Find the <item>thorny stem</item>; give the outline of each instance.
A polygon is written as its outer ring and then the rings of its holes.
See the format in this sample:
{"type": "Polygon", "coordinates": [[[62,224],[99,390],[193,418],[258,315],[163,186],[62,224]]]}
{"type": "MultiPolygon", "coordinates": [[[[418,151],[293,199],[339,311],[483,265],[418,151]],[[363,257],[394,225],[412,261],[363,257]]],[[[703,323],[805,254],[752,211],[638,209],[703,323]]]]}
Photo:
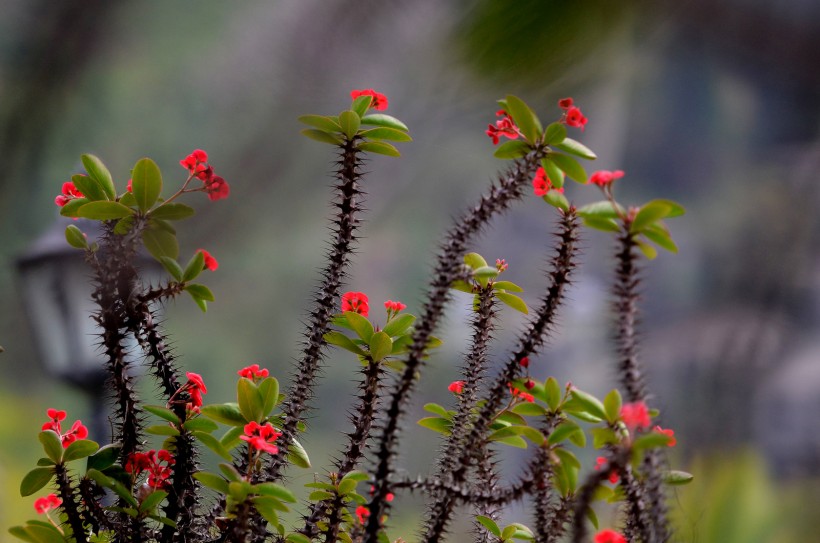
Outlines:
{"type": "MultiPolygon", "coordinates": [[[[586,516],[591,507],[593,495],[596,489],[607,481],[611,470],[617,470],[623,480],[628,471],[628,466],[631,449],[626,446],[615,450],[609,459],[609,469],[592,472],[576,494],[575,506],[573,512],[572,529],[573,543],[586,543],[586,516]]],[[[628,541],[637,541],[637,540],[628,536],[628,541]]],[[[627,495],[630,490],[627,486],[627,495]]]]}
{"type": "Polygon", "coordinates": [[[84,536],[83,521],[79,510],[77,497],[72,485],[65,466],[62,462],[54,466],[55,473],[59,496],[62,501],[61,506],[66,515],[68,524],[71,529],[74,538],[78,541],[82,540],[84,536]]]}

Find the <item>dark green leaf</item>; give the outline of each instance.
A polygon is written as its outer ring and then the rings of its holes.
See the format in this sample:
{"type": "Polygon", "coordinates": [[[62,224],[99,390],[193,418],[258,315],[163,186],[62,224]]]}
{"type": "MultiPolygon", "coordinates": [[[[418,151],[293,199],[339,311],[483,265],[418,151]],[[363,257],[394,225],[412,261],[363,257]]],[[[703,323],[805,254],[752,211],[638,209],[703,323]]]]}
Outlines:
{"type": "Polygon", "coordinates": [[[368,95],[363,95],[354,99],[352,103],[351,110],[357,113],[358,117],[360,118],[365,115],[365,114],[370,107],[373,99],[373,97],[368,95]]]}
{"type": "Polygon", "coordinates": [[[218,430],[218,425],[210,419],[201,417],[197,417],[186,420],[183,424],[183,428],[191,432],[198,431],[209,433],[218,430]]]}
{"type": "Polygon", "coordinates": [[[178,258],[179,252],[179,248],[177,239],[175,235],[159,227],[150,227],[142,232],[142,240],[144,245],[151,255],[158,259],[162,256],[166,256],[174,259],[178,258]]]}
{"type": "Polygon", "coordinates": [[[87,241],[85,237],[80,229],[74,225],[70,225],[66,227],[65,236],[66,240],[70,246],[80,249],[84,249],[87,248],[87,241]]]}
{"type": "Polygon", "coordinates": [[[341,132],[342,130],[340,125],[332,119],[326,116],[314,115],[305,115],[299,117],[298,120],[303,123],[316,128],[322,131],[331,133],[336,132],[341,132]]]}
{"type": "Polygon", "coordinates": [[[563,193],[562,193],[557,190],[550,190],[543,197],[544,201],[552,206],[562,210],[566,212],[570,207],[569,202],[563,193]]]}
{"type": "Polygon", "coordinates": [[[36,465],[41,467],[48,466],[52,466],[56,465],[54,461],[48,458],[42,457],[37,461],[36,465]]]}
{"type": "Polygon", "coordinates": [[[374,142],[366,141],[358,145],[357,148],[362,151],[375,153],[395,157],[399,157],[400,153],[393,145],[383,142],[374,142]]]}
{"type": "Polygon", "coordinates": [[[263,402],[263,412],[265,416],[268,416],[278,402],[280,394],[279,391],[280,389],[278,380],[273,377],[268,377],[261,381],[258,386],[263,402]]]}
{"type": "Polygon", "coordinates": [[[21,526],[13,526],[8,529],[8,532],[15,537],[24,541],[31,543],[40,543],[26,532],[25,528],[21,526]]]}
{"type": "Polygon", "coordinates": [[[107,199],[112,200],[116,199],[116,192],[110,172],[100,159],[94,155],[88,154],[82,154],[81,159],[82,163],[86,171],[90,177],[97,181],[107,196],[107,199]]]}
{"type": "Polygon", "coordinates": [[[228,481],[221,477],[215,474],[207,472],[198,472],[193,475],[193,477],[205,486],[223,494],[228,494],[228,481]]]}
{"type": "Polygon", "coordinates": [[[588,507],[586,510],[586,515],[588,519],[596,530],[600,529],[599,528],[599,522],[596,513],[592,507],[588,507]]]}
{"type": "Polygon", "coordinates": [[[168,492],[161,490],[155,490],[145,497],[139,507],[140,513],[153,512],[156,507],[168,496],[168,492]]]}
{"type": "Polygon", "coordinates": [[[119,199],[120,203],[129,207],[136,207],[137,205],[136,200],[131,192],[125,192],[119,199]]]}
{"type": "Polygon", "coordinates": [[[406,132],[410,129],[401,121],[389,115],[383,114],[370,114],[361,118],[361,123],[365,125],[379,126],[397,129],[406,132]]]}
{"type": "Polygon", "coordinates": [[[204,253],[201,251],[197,251],[188,262],[182,276],[182,281],[187,282],[196,278],[204,269],[204,253]]]}
{"type": "Polygon", "coordinates": [[[531,147],[527,142],[519,140],[513,140],[505,142],[498,146],[493,155],[495,157],[501,159],[513,159],[525,156],[531,149],[531,147]]]}
{"type": "Polygon", "coordinates": [[[195,214],[195,210],[189,206],[181,203],[165,203],[150,212],[151,217],[164,220],[180,220],[188,218],[195,214]]]}
{"type": "Polygon", "coordinates": [[[401,142],[407,142],[412,141],[412,138],[404,131],[392,128],[380,127],[379,128],[369,129],[360,133],[361,136],[373,140],[385,140],[401,142]]]}
{"type": "Polygon", "coordinates": [[[342,128],[342,132],[346,135],[348,140],[352,140],[358,131],[361,123],[361,118],[355,111],[349,110],[347,111],[343,111],[339,116],[339,123],[342,128]]]}
{"type": "Polygon", "coordinates": [[[565,138],[562,142],[554,144],[556,147],[570,154],[584,158],[589,160],[593,160],[597,159],[597,155],[590,149],[576,140],[569,138],[565,138]]]}
{"type": "Polygon", "coordinates": [[[323,337],[327,343],[338,346],[360,356],[365,356],[366,354],[362,349],[343,333],[335,331],[327,332],[323,337]]]}
{"type": "Polygon", "coordinates": [[[506,95],[507,110],[524,137],[531,143],[535,143],[540,136],[542,130],[540,121],[535,114],[523,100],[513,95],[506,95]]]}
{"type": "Polygon", "coordinates": [[[163,266],[173,278],[177,281],[182,281],[183,274],[183,270],[179,264],[176,260],[165,256],[161,256],[159,260],[163,266]]]}
{"type": "Polygon", "coordinates": [[[77,213],[80,207],[81,207],[90,201],[86,198],[77,198],[71,200],[61,207],[60,212],[60,216],[73,217],[78,217],[77,213]]]}
{"type": "Polygon", "coordinates": [[[233,448],[241,442],[239,436],[244,434],[244,426],[235,426],[226,431],[220,440],[223,447],[229,450],[233,448]]]}
{"type": "Polygon", "coordinates": [[[76,440],[67,447],[64,452],[63,459],[64,462],[85,458],[95,453],[100,448],[98,443],[90,440],[76,440]]]}
{"type": "Polygon", "coordinates": [[[547,126],[545,133],[544,143],[547,145],[554,145],[563,141],[566,137],[567,133],[565,125],[559,122],[554,122],[547,126]]]}
{"type": "Polygon", "coordinates": [[[438,417],[427,417],[419,420],[418,423],[421,426],[445,435],[449,435],[451,431],[452,423],[450,420],[438,417]]]}
{"type": "Polygon", "coordinates": [[[171,410],[165,407],[152,405],[144,405],[143,409],[165,420],[174,424],[179,424],[180,420],[178,416],[171,410]]]}
{"type": "Polygon", "coordinates": [[[583,433],[579,425],[569,420],[565,420],[557,426],[549,436],[548,441],[551,445],[557,444],[570,437],[570,435],[579,432],[583,433]]]}
{"type": "Polygon", "coordinates": [[[51,430],[46,430],[41,432],[40,431],[38,438],[43,446],[46,456],[58,464],[62,462],[64,450],[59,435],[55,432],[51,430]]]}
{"type": "Polygon", "coordinates": [[[28,536],[38,543],[66,543],[66,540],[62,534],[53,526],[47,525],[34,524],[30,522],[24,529],[28,536]]]}
{"type": "Polygon", "coordinates": [[[393,337],[400,335],[407,331],[410,326],[414,323],[416,317],[410,314],[401,314],[393,317],[385,326],[382,331],[392,338],[393,337]]]}
{"type": "Polygon", "coordinates": [[[87,459],[87,470],[94,469],[102,471],[114,465],[119,457],[121,446],[119,443],[112,443],[102,447],[94,454],[87,459]]]}
{"type": "Polygon", "coordinates": [[[72,181],[78,190],[90,201],[106,201],[109,200],[105,191],[98,181],[88,176],[79,174],[72,175],[72,181]]]}
{"type": "Polygon", "coordinates": [[[54,475],[54,468],[50,467],[40,467],[32,470],[25,475],[20,486],[20,494],[24,497],[31,495],[38,491],[48,484],[54,475]]]}
{"type": "Polygon", "coordinates": [[[364,342],[369,343],[370,339],[373,334],[373,327],[367,318],[353,311],[347,311],[343,314],[352,328],[364,342]]]}
{"type": "Polygon", "coordinates": [[[220,470],[230,482],[239,482],[243,481],[243,475],[233,465],[225,463],[220,463],[218,466],[220,470]]]}
{"type": "Polygon", "coordinates": [[[370,356],[374,363],[381,360],[385,357],[391,354],[393,342],[389,335],[382,331],[373,333],[369,342],[370,352],[370,356]]]}
{"type": "Polygon", "coordinates": [[[514,309],[525,314],[528,314],[528,309],[526,303],[519,297],[515,295],[504,292],[495,292],[494,295],[496,298],[505,304],[514,309]]]}
{"type": "Polygon", "coordinates": [[[149,158],[141,158],[135,165],[132,171],[132,192],[135,198],[137,205],[142,212],[146,212],[157,202],[162,190],[162,178],[160,170],[156,163],[149,158]]]}
{"type": "Polygon", "coordinates": [[[215,299],[213,294],[209,288],[203,285],[193,283],[195,284],[189,284],[185,286],[185,290],[189,292],[196,297],[208,301],[214,301],[215,299]]]}
{"type": "Polygon", "coordinates": [[[562,188],[564,184],[564,174],[560,168],[551,160],[546,157],[541,160],[541,164],[553,188],[558,189],[562,188]]]}
{"type": "Polygon", "coordinates": [[[201,414],[217,422],[233,426],[244,426],[247,422],[241,413],[238,404],[232,403],[214,404],[201,407],[201,414]]]}
{"type": "Polygon", "coordinates": [[[587,183],[587,175],[584,169],[576,160],[569,156],[556,153],[550,153],[549,157],[567,176],[580,183],[587,183]]]}
{"type": "Polygon", "coordinates": [[[107,220],[118,219],[129,216],[133,213],[132,209],[117,202],[109,201],[96,201],[83,204],[76,212],[78,217],[96,220],[107,220]]]}
{"type": "Polygon", "coordinates": [[[263,407],[264,403],[257,386],[249,379],[242,377],[237,384],[237,397],[240,410],[243,416],[248,422],[253,421],[260,422],[266,415],[263,411],[263,407]]]}
{"type": "Polygon", "coordinates": [[[339,145],[343,144],[343,140],[337,136],[318,129],[302,129],[301,132],[304,135],[316,141],[317,141],[334,145],[339,145]]]}
{"type": "Polygon", "coordinates": [[[606,445],[618,443],[618,439],[614,432],[609,428],[593,428],[590,430],[593,437],[593,445],[596,449],[600,449],[606,445]]]}
{"type": "Polygon", "coordinates": [[[119,219],[115,225],[114,229],[114,233],[121,236],[128,234],[132,230],[134,223],[134,215],[129,215],[129,216],[119,219]]]}

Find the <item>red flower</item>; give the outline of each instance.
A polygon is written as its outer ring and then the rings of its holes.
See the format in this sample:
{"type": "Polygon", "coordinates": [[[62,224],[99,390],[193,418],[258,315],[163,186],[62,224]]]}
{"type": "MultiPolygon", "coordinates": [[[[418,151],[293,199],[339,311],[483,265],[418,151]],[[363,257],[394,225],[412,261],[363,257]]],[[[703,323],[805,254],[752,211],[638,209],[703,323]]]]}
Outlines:
{"type": "Polygon", "coordinates": [[[517,139],[519,135],[519,130],[510,116],[503,110],[500,110],[495,114],[498,116],[503,116],[502,119],[496,121],[495,126],[490,124],[485,132],[493,141],[494,146],[498,144],[501,136],[504,136],[510,139],[517,139]]]}
{"type": "Polygon", "coordinates": [[[648,428],[651,422],[651,418],[649,414],[649,409],[643,401],[624,404],[621,408],[620,413],[621,419],[624,423],[631,431],[638,430],[642,430],[648,428]]]}
{"type": "Polygon", "coordinates": [[[261,378],[265,378],[269,376],[269,371],[266,369],[260,369],[258,364],[254,364],[237,371],[238,375],[253,380],[261,378]]]}
{"type": "Polygon", "coordinates": [[[186,375],[189,380],[184,386],[190,397],[189,407],[195,411],[202,406],[202,395],[207,394],[207,389],[201,376],[195,373],[187,372],[186,375]]]}
{"type": "Polygon", "coordinates": [[[147,480],[147,484],[154,489],[169,488],[170,484],[169,480],[173,472],[171,468],[175,463],[175,460],[169,451],[162,449],[158,451],[150,450],[145,453],[133,453],[127,458],[125,466],[125,471],[132,474],[135,477],[144,471],[148,471],[149,475],[147,480]]]}
{"type": "Polygon", "coordinates": [[[676,439],[674,436],[674,431],[671,429],[664,429],[657,425],[651,429],[655,432],[669,436],[671,439],[667,444],[668,447],[672,447],[676,445],[676,439]]]}
{"type": "MultiPolygon", "coordinates": [[[[386,502],[391,502],[394,500],[395,496],[392,492],[388,492],[385,497],[386,502]]],[[[375,494],[375,486],[371,484],[370,490],[370,494],[371,496],[375,494]]]]}
{"type": "Polygon", "coordinates": [[[529,365],[529,358],[525,356],[526,357],[522,357],[519,361],[519,363],[522,367],[527,368],[529,365]]]}
{"type": "MultiPolygon", "coordinates": [[[[536,175],[532,182],[535,196],[544,197],[550,190],[553,190],[552,183],[545,171],[543,167],[539,167],[536,172],[536,175]]],[[[563,187],[554,190],[563,193],[564,191],[563,187]]]]}
{"type": "Polygon", "coordinates": [[[532,403],[534,402],[534,396],[528,393],[521,391],[518,389],[514,388],[509,384],[510,393],[515,397],[527,402],[532,403]]]}
{"type": "Polygon", "coordinates": [[[564,121],[568,126],[574,127],[581,128],[583,131],[588,121],[588,119],[584,116],[579,108],[574,106],[570,106],[566,111],[564,121]]]}
{"type": "Polygon", "coordinates": [[[133,192],[132,181],[132,179],[129,179],[127,183],[127,192],[133,192]]]}
{"type": "Polygon", "coordinates": [[[81,198],[85,196],[80,192],[74,184],[73,182],[69,181],[62,184],[61,194],[55,198],[55,204],[61,207],[63,206],[71,200],[77,198],[81,198]]]}
{"type": "Polygon", "coordinates": [[[620,533],[610,529],[606,529],[598,532],[594,537],[594,543],[627,543],[626,538],[620,533]]]}
{"type": "Polygon", "coordinates": [[[57,508],[62,504],[62,500],[53,493],[43,497],[39,498],[35,500],[34,505],[35,510],[39,514],[44,514],[53,509],[57,508]]]}
{"type": "Polygon", "coordinates": [[[624,176],[624,172],[620,170],[613,171],[601,170],[593,173],[589,178],[590,183],[603,187],[624,176]]]}
{"type": "MultiPolygon", "coordinates": [[[[593,468],[597,471],[601,470],[607,463],[607,459],[602,456],[596,457],[596,464],[593,468]]],[[[613,484],[617,484],[620,478],[616,470],[610,470],[608,475],[609,481],[613,484]]]]}
{"type": "Polygon", "coordinates": [[[207,251],[203,249],[198,249],[197,252],[202,252],[204,259],[204,269],[207,269],[211,271],[216,271],[219,265],[217,260],[207,251]]]}
{"type": "Polygon", "coordinates": [[[567,110],[571,107],[573,106],[573,100],[571,97],[567,97],[569,98],[560,99],[558,103],[559,107],[562,109],[567,110]]]}
{"type": "Polygon", "coordinates": [[[449,391],[455,394],[461,394],[463,391],[465,383],[464,381],[459,380],[457,381],[453,381],[448,387],[449,391]]]}
{"type": "Polygon", "coordinates": [[[227,182],[222,177],[214,175],[210,180],[205,182],[205,189],[208,195],[208,197],[211,201],[215,201],[229,197],[230,192],[230,188],[227,182]]]}
{"type": "Polygon", "coordinates": [[[529,379],[525,382],[525,388],[526,386],[527,390],[531,390],[535,387],[535,383],[533,380],[529,379]]]}
{"type": "Polygon", "coordinates": [[[365,317],[367,317],[369,312],[368,298],[363,292],[347,292],[342,295],[342,299],[341,308],[343,312],[351,311],[360,314],[365,317]]]}
{"type": "Polygon", "coordinates": [[[197,170],[197,165],[207,162],[208,157],[206,152],[200,149],[196,149],[184,159],[180,161],[180,164],[187,169],[188,169],[191,174],[194,174],[197,170]]]}
{"type": "Polygon", "coordinates": [[[505,259],[496,259],[495,264],[497,269],[500,274],[508,269],[508,264],[505,259]]]}
{"type": "Polygon", "coordinates": [[[371,89],[366,89],[362,90],[351,90],[351,98],[354,100],[361,96],[371,96],[372,98],[370,108],[380,111],[387,109],[388,105],[388,100],[386,96],[371,89]]]}
{"type": "Polygon", "coordinates": [[[240,436],[240,439],[247,441],[252,448],[274,454],[278,453],[279,448],[272,443],[283,434],[277,431],[269,422],[264,425],[258,424],[255,420],[244,426],[245,434],[240,436]]]}
{"type": "Polygon", "coordinates": [[[43,424],[41,428],[42,431],[50,430],[55,432],[59,437],[64,448],[66,448],[72,443],[78,439],[85,439],[88,435],[88,429],[84,426],[80,420],[75,421],[69,431],[63,434],[61,428],[61,421],[66,418],[66,411],[58,410],[50,407],[47,411],[47,415],[51,420],[43,424]]]}
{"type": "Polygon", "coordinates": [[[88,435],[88,429],[84,426],[80,420],[76,420],[72,426],[71,430],[65,434],[61,436],[61,439],[63,447],[66,448],[72,443],[78,439],[85,439],[88,435]]]}
{"type": "Polygon", "coordinates": [[[383,303],[388,313],[397,313],[407,308],[406,304],[397,301],[393,301],[389,300],[383,303]]]}
{"type": "Polygon", "coordinates": [[[364,525],[366,517],[369,517],[370,513],[369,509],[366,506],[360,505],[356,508],[355,513],[358,518],[360,524],[364,525]]]}

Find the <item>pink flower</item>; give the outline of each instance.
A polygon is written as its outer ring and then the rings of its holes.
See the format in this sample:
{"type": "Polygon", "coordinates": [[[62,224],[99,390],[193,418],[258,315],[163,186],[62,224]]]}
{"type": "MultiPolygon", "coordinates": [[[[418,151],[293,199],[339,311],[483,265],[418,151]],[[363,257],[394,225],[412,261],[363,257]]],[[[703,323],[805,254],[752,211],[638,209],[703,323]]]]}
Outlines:
{"type": "Polygon", "coordinates": [[[201,376],[198,374],[191,372],[187,372],[186,375],[189,380],[183,387],[187,390],[191,400],[188,407],[196,412],[200,406],[201,407],[203,403],[202,396],[207,393],[207,389],[201,376]]]}
{"type": "Polygon", "coordinates": [[[676,439],[674,436],[674,431],[671,429],[664,429],[657,425],[653,427],[652,431],[658,433],[666,435],[670,437],[671,439],[667,444],[668,447],[674,447],[676,444],[676,439]]]}
{"type": "Polygon", "coordinates": [[[71,200],[77,198],[81,198],[85,196],[79,191],[72,181],[67,182],[63,183],[61,191],[62,194],[57,196],[55,199],[55,204],[61,207],[65,205],[71,200]]]}
{"type": "Polygon", "coordinates": [[[488,128],[485,132],[493,141],[494,146],[498,144],[501,136],[504,136],[510,139],[517,139],[519,135],[519,130],[510,116],[504,111],[504,110],[500,110],[495,114],[502,117],[501,119],[496,121],[495,126],[489,123],[488,128]]]}
{"type": "MultiPolygon", "coordinates": [[[[544,197],[550,190],[553,190],[551,181],[547,175],[543,167],[539,167],[536,172],[536,175],[532,182],[535,196],[544,197]]],[[[560,189],[554,189],[561,193],[565,192],[562,186],[560,189]]]]}
{"type": "Polygon", "coordinates": [[[369,312],[368,298],[363,292],[347,292],[342,295],[342,299],[341,308],[343,312],[351,311],[360,314],[365,317],[367,317],[369,312]]]}
{"type": "Polygon", "coordinates": [[[366,506],[360,505],[356,508],[355,512],[360,524],[364,524],[368,516],[369,518],[370,512],[366,506]]]}
{"type": "Polygon", "coordinates": [[[589,178],[590,183],[603,187],[604,187],[610,184],[615,180],[624,176],[624,172],[620,170],[613,171],[601,170],[593,173],[589,178]]]}
{"type": "Polygon", "coordinates": [[[354,100],[361,96],[371,96],[372,98],[370,108],[380,111],[387,109],[388,105],[388,100],[386,96],[371,89],[366,89],[362,90],[351,90],[351,98],[354,100]]]}
{"type": "Polygon", "coordinates": [[[560,108],[566,111],[567,110],[571,107],[573,106],[573,99],[570,97],[566,98],[564,98],[559,100],[558,104],[560,108]]]}
{"type": "Polygon", "coordinates": [[[505,259],[496,259],[495,263],[496,269],[497,269],[500,274],[508,269],[508,264],[505,259]]]}
{"type": "Polygon", "coordinates": [[[44,514],[53,509],[57,508],[62,504],[62,500],[53,493],[43,497],[39,498],[35,500],[34,505],[35,510],[39,514],[44,514]]]}
{"type": "Polygon", "coordinates": [[[626,539],[623,535],[618,532],[614,531],[610,529],[606,529],[598,532],[594,537],[594,543],[627,543],[626,539]]]}
{"type": "Polygon", "coordinates": [[[465,382],[460,380],[452,382],[448,387],[449,391],[455,394],[461,394],[464,388],[465,382]]]}
{"type": "Polygon", "coordinates": [[[651,422],[651,418],[649,414],[649,409],[643,401],[624,404],[621,408],[620,413],[621,419],[630,431],[641,430],[648,428],[651,422]]]}
{"type": "Polygon", "coordinates": [[[212,201],[223,199],[228,197],[230,193],[230,188],[227,182],[222,177],[214,175],[210,180],[205,183],[205,190],[208,194],[208,198],[212,201]]]}
{"type": "Polygon", "coordinates": [[[566,111],[564,121],[568,126],[574,127],[581,128],[583,131],[588,121],[588,119],[584,116],[579,108],[574,106],[570,106],[566,111]]]}
{"type": "Polygon", "coordinates": [[[202,252],[204,259],[204,269],[207,269],[211,271],[216,271],[219,265],[217,260],[207,251],[203,249],[198,249],[197,252],[202,252]]]}
{"type": "MultiPolygon", "coordinates": [[[[597,471],[601,470],[608,463],[606,458],[602,456],[596,457],[596,464],[593,468],[597,471]]],[[[616,470],[610,470],[608,475],[609,481],[613,484],[617,484],[620,478],[616,470]]]]}
{"type": "Polygon", "coordinates": [[[398,301],[389,300],[383,303],[388,313],[397,313],[405,309],[408,306],[398,301]]]}
{"type": "Polygon", "coordinates": [[[258,424],[255,420],[244,426],[244,435],[238,436],[245,441],[254,449],[267,452],[271,454],[276,454],[279,449],[273,442],[283,434],[277,431],[269,422],[262,425],[258,424]]]}
{"type": "Polygon", "coordinates": [[[266,369],[260,369],[259,364],[253,364],[242,369],[237,372],[239,376],[254,380],[261,378],[265,378],[269,376],[269,371],[266,369]]]}

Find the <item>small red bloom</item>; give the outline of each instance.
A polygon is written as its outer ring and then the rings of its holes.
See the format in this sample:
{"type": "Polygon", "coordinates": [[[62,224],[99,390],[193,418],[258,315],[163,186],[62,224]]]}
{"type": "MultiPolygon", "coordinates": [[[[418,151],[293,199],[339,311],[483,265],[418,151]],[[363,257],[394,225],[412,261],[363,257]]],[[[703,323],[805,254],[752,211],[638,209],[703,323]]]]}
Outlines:
{"type": "Polygon", "coordinates": [[[67,448],[72,443],[78,439],[85,439],[88,435],[88,430],[79,419],[73,423],[71,430],[65,434],[61,436],[61,441],[64,448],[67,448]]]}
{"type": "Polygon", "coordinates": [[[624,172],[620,170],[613,171],[601,170],[593,173],[589,178],[590,183],[603,187],[624,176],[624,172]]]}
{"type": "Polygon", "coordinates": [[[127,192],[133,192],[132,181],[132,179],[129,179],[127,183],[127,192]]]}
{"type": "Polygon", "coordinates": [[[360,524],[364,524],[367,517],[369,517],[370,513],[369,509],[365,505],[360,505],[356,508],[355,513],[358,518],[360,524]]]}
{"type": "Polygon", "coordinates": [[[259,364],[253,364],[242,369],[237,372],[240,376],[253,380],[261,378],[265,378],[269,376],[269,371],[266,369],[260,369],[259,364]]]}
{"type": "Polygon", "coordinates": [[[88,435],[88,429],[84,426],[80,420],[75,421],[69,431],[63,434],[61,428],[61,421],[66,418],[66,412],[52,408],[47,409],[47,415],[51,420],[43,424],[41,428],[42,431],[50,430],[55,432],[59,436],[64,449],[78,439],[85,439],[88,435]]]}
{"type": "Polygon", "coordinates": [[[186,375],[189,380],[184,387],[187,391],[191,399],[189,406],[191,409],[196,410],[203,405],[202,396],[207,393],[207,389],[201,376],[195,373],[187,372],[186,375]]]}
{"type": "Polygon", "coordinates": [[[564,191],[563,187],[557,189],[553,189],[552,183],[545,171],[543,167],[539,167],[536,172],[536,175],[532,182],[535,196],[544,197],[550,190],[557,190],[558,192],[563,193],[564,191]]]}
{"type": "Polygon", "coordinates": [[[169,488],[170,484],[170,479],[173,472],[171,468],[175,463],[175,459],[169,451],[162,449],[158,451],[153,450],[143,453],[138,452],[130,454],[127,459],[124,467],[126,472],[130,473],[135,477],[145,471],[150,472],[146,483],[153,489],[169,488]]]}
{"type": "Polygon", "coordinates": [[[73,199],[78,198],[84,197],[83,193],[80,192],[74,184],[73,182],[69,181],[62,184],[61,194],[55,198],[55,204],[61,207],[63,206],[73,199]]]}
{"type": "Polygon", "coordinates": [[[53,509],[57,508],[62,504],[62,500],[53,493],[43,497],[39,498],[35,500],[34,505],[35,510],[39,514],[44,514],[53,509]]]}
{"type": "Polygon", "coordinates": [[[649,409],[643,401],[624,404],[621,408],[620,413],[621,419],[624,423],[631,431],[638,430],[643,430],[649,427],[651,420],[649,413],[649,409]]]}
{"type": "MultiPolygon", "coordinates": [[[[608,463],[606,458],[602,456],[596,457],[596,464],[593,468],[597,471],[601,470],[604,466],[608,463]]],[[[610,470],[608,475],[609,481],[613,484],[617,484],[620,479],[617,470],[610,470]]]]}
{"type": "Polygon", "coordinates": [[[200,149],[196,149],[184,159],[180,161],[180,164],[187,169],[188,169],[191,174],[193,174],[197,171],[197,167],[199,164],[207,162],[208,157],[206,152],[200,149]]]}
{"type": "Polygon", "coordinates": [[[341,308],[343,312],[350,311],[358,313],[367,318],[369,311],[368,298],[363,292],[347,292],[342,295],[342,299],[341,308]]]}
{"type": "Polygon", "coordinates": [[[405,309],[408,306],[398,301],[389,300],[383,303],[385,307],[388,312],[397,313],[405,309]]]}
{"type": "Polygon", "coordinates": [[[671,429],[664,429],[657,425],[651,429],[655,432],[669,436],[671,439],[666,446],[670,447],[674,447],[676,444],[676,439],[674,436],[674,431],[671,429]]]}
{"type": "Polygon", "coordinates": [[[453,381],[448,387],[449,391],[455,394],[461,394],[463,391],[465,383],[464,381],[459,380],[457,381],[453,381]]]}
{"type": "Polygon", "coordinates": [[[526,368],[528,368],[529,364],[529,358],[527,357],[523,357],[519,360],[519,364],[523,367],[526,368]]]}
{"type": "Polygon", "coordinates": [[[516,388],[514,388],[510,385],[509,387],[511,394],[515,397],[527,402],[532,403],[534,402],[534,396],[528,393],[522,391],[516,388]]]}
{"type": "Polygon", "coordinates": [[[561,109],[567,110],[571,107],[573,106],[573,99],[570,97],[559,100],[558,104],[561,109]]]}
{"type": "Polygon", "coordinates": [[[496,259],[495,264],[497,269],[500,274],[508,269],[508,264],[505,259],[496,259]]]}
{"type": "Polygon", "coordinates": [[[594,537],[594,543],[627,543],[626,538],[620,533],[610,529],[606,529],[598,532],[594,537]]]}
{"type": "Polygon", "coordinates": [[[495,126],[489,123],[488,128],[485,132],[493,141],[494,146],[498,144],[501,136],[504,136],[510,139],[517,139],[520,134],[518,128],[510,116],[504,111],[504,110],[500,110],[495,114],[498,116],[502,116],[502,119],[496,121],[495,126]]]}
{"type": "Polygon", "coordinates": [[[230,195],[230,187],[226,181],[222,177],[214,175],[210,180],[205,182],[205,189],[208,195],[208,197],[211,201],[215,201],[226,198],[230,195]]]}
{"type": "Polygon", "coordinates": [[[252,421],[244,427],[244,435],[239,436],[242,440],[247,441],[252,448],[274,454],[278,453],[278,447],[272,443],[283,434],[277,431],[269,422],[261,425],[254,421],[252,421]]]}
{"type": "Polygon", "coordinates": [[[198,249],[197,252],[202,252],[204,259],[204,268],[212,271],[216,271],[219,265],[217,260],[207,251],[203,249],[198,249]]]}
{"type": "Polygon", "coordinates": [[[528,390],[532,390],[535,386],[535,382],[533,380],[529,379],[525,382],[525,386],[528,390]]]}
{"type": "Polygon", "coordinates": [[[588,119],[584,116],[579,108],[574,106],[571,106],[566,110],[564,122],[569,126],[574,127],[581,128],[583,131],[588,121],[588,119]]]}
{"type": "Polygon", "coordinates": [[[371,96],[372,98],[370,108],[380,111],[387,109],[388,105],[388,100],[386,96],[371,89],[366,89],[362,90],[351,90],[351,98],[354,100],[361,96],[371,96]]]}

